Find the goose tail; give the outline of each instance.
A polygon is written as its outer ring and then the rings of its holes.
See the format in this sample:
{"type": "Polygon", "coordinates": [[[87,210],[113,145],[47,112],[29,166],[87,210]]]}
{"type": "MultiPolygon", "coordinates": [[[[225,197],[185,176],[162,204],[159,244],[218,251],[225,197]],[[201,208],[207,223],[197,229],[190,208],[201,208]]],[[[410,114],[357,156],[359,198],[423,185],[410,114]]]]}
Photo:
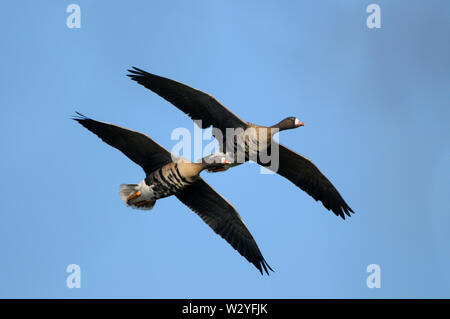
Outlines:
{"type": "Polygon", "coordinates": [[[133,198],[133,201],[132,199],[133,195],[137,193],[139,190],[139,185],[137,184],[123,184],[121,185],[120,186],[120,195],[121,199],[125,202],[126,205],[135,209],[147,210],[151,210],[154,206],[156,202],[156,200],[151,201],[147,200],[144,200],[140,201],[137,199],[133,198]]]}

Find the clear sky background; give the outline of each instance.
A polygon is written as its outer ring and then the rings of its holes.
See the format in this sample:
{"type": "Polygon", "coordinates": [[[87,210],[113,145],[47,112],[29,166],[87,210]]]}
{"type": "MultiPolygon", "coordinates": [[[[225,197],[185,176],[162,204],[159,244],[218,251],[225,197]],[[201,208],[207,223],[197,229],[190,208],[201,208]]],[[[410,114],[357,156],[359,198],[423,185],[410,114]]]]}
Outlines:
{"type": "Polygon", "coordinates": [[[450,297],[449,119],[450,115],[450,3],[446,1],[377,1],[381,8],[381,29],[366,28],[368,1],[21,1],[3,2],[1,11],[0,136],[1,155],[0,297],[127,298],[345,298],[450,297]],[[144,132],[170,150],[176,142],[169,138],[173,129],[181,126],[193,130],[193,122],[177,108],[124,76],[132,65],[186,83],[210,93],[243,118],[256,124],[271,125],[288,116],[297,116],[307,126],[280,134],[280,142],[308,157],[327,175],[357,214],[343,221],[281,176],[259,174],[259,166],[249,163],[220,174],[202,174],[204,178],[235,206],[253,234],[266,260],[276,271],[269,277],[262,275],[175,197],[160,200],[150,213],[127,208],[118,195],[120,183],[136,183],[144,177],[142,169],[69,118],[78,110],[93,118],[144,132]],[[81,289],[66,288],[66,266],[75,263],[81,266],[81,289]],[[71,2],[81,6],[81,29],[68,29],[66,8],[71,2]],[[369,289],[366,285],[368,264],[381,266],[381,289],[369,289]]]}

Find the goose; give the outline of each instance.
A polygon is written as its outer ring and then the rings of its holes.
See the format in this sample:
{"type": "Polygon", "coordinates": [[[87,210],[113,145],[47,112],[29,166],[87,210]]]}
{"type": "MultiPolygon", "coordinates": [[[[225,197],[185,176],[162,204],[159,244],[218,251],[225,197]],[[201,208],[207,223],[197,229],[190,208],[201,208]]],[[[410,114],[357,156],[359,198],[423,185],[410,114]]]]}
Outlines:
{"type": "Polygon", "coordinates": [[[317,167],[312,161],[282,145],[272,139],[275,133],[304,126],[303,122],[294,117],[288,117],[273,126],[267,127],[250,123],[237,116],[211,95],[182,83],[164,77],[149,73],[134,66],[127,75],[133,80],[160,96],[188,115],[192,120],[202,120],[195,123],[203,129],[213,126],[213,134],[219,143],[220,150],[228,154],[228,150],[232,150],[231,163],[221,168],[210,170],[219,171],[244,163],[250,159],[282,176],[304,191],[317,201],[321,201],[324,207],[343,219],[354,212],[329,180],[317,167]],[[262,160],[260,155],[264,150],[269,156],[270,150],[278,150],[278,163],[276,167],[262,160]],[[239,134],[231,135],[226,133],[228,129],[241,130],[239,134]],[[240,160],[237,156],[242,153],[246,154],[244,160],[240,160]]]}
{"type": "Polygon", "coordinates": [[[219,235],[223,238],[236,250],[259,270],[262,275],[264,270],[267,275],[273,270],[266,262],[253,237],[235,208],[199,176],[202,170],[213,168],[220,168],[228,163],[223,156],[207,156],[199,163],[193,163],[183,158],[174,156],[166,149],[154,141],[147,135],[128,129],[108,123],[94,120],[77,112],[73,119],[111,146],[119,150],[131,160],[142,168],[147,176],[138,184],[121,184],[120,189],[120,196],[126,205],[136,209],[149,210],[154,207],[156,200],[174,195],[194,212],[219,235]]]}

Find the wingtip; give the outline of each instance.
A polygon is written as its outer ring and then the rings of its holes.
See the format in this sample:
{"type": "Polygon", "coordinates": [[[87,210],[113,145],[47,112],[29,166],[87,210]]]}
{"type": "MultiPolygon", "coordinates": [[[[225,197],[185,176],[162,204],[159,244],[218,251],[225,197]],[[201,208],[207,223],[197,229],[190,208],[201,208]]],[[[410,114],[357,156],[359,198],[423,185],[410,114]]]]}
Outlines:
{"type": "Polygon", "coordinates": [[[267,262],[266,262],[264,258],[260,263],[258,268],[262,276],[263,274],[264,276],[263,267],[265,272],[269,277],[270,275],[270,274],[269,270],[273,272],[275,272],[274,271],[267,262]],[[262,266],[261,268],[261,264],[262,266]]]}
{"type": "MultiPolygon", "coordinates": [[[[347,210],[353,214],[355,214],[355,213],[347,204],[347,210]]],[[[349,214],[349,216],[350,216],[350,215],[349,214]]]]}
{"type": "Polygon", "coordinates": [[[127,74],[127,76],[132,77],[141,76],[145,76],[143,75],[149,74],[147,72],[141,69],[134,66],[132,66],[131,69],[128,69],[126,70],[132,74],[127,74]]]}
{"type": "Polygon", "coordinates": [[[353,213],[354,215],[355,213],[345,202],[345,207],[343,209],[345,213],[348,217],[351,217],[353,213]]]}
{"type": "Polygon", "coordinates": [[[71,119],[79,122],[80,121],[89,119],[88,117],[77,111],[75,111],[75,115],[72,116],[71,119]]]}
{"type": "Polygon", "coordinates": [[[348,203],[343,202],[341,206],[331,209],[336,215],[340,217],[344,220],[346,219],[346,216],[351,217],[351,216],[356,213],[346,204],[348,203]]]}
{"type": "Polygon", "coordinates": [[[144,70],[134,66],[132,66],[133,69],[141,73],[149,73],[145,71],[144,70]]]}

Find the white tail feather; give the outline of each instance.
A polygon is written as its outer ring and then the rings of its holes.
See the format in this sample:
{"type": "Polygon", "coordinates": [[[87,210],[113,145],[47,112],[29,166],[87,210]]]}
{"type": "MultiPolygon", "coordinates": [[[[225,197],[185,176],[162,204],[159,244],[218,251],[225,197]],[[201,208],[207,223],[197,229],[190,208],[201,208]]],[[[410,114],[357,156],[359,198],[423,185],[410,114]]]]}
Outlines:
{"type": "Polygon", "coordinates": [[[140,202],[138,200],[134,203],[129,203],[128,200],[129,196],[130,196],[135,193],[139,190],[139,185],[135,184],[121,184],[120,187],[120,195],[121,199],[125,202],[126,205],[135,209],[147,210],[151,210],[155,204],[157,202],[155,201],[148,201],[148,203],[144,205],[140,206],[136,206],[136,204],[140,202]]]}
{"type": "Polygon", "coordinates": [[[127,202],[128,197],[137,192],[138,188],[138,185],[136,184],[121,184],[120,187],[120,196],[123,201],[127,202]]]}

